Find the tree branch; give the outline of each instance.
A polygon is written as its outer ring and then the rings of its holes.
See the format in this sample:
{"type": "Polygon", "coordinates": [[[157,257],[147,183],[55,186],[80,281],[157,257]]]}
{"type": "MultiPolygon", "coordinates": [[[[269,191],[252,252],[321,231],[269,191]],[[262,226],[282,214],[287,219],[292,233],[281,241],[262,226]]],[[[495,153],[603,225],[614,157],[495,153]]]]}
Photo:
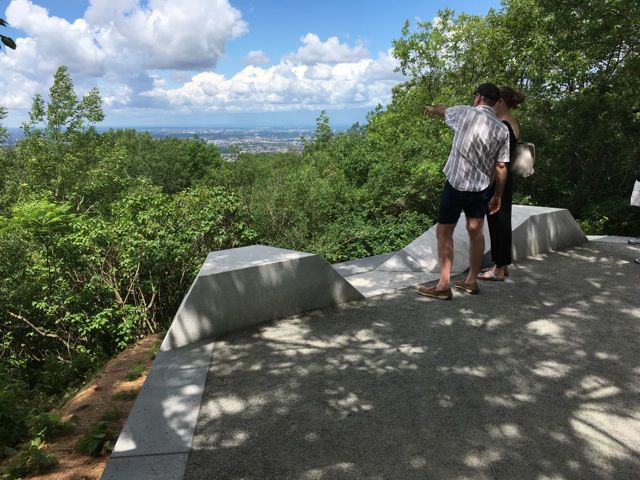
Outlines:
{"type": "Polygon", "coordinates": [[[10,311],[6,311],[10,316],[25,323],[40,335],[44,337],[50,338],[54,338],[62,342],[70,353],[71,348],[70,344],[58,335],[53,333],[48,332],[38,327],[31,322],[26,318],[18,314],[16,314],[10,311]]]}

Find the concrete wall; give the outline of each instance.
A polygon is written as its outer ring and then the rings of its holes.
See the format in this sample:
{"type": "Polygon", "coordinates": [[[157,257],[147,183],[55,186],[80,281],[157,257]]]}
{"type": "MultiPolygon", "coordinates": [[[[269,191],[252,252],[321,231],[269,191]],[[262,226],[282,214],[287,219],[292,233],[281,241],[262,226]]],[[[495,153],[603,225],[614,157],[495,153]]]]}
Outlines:
{"type": "Polygon", "coordinates": [[[160,349],[167,350],[187,345],[197,341],[268,321],[286,317],[295,314],[363,298],[361,294],[338,274],[325,260],[316,255],[258,245],[214,252],[210,253],[182,303],[160,349]]]}
{"type": "MultiPolygon", "coordinates": [[[[404,248],[389,257],[375,257],[379,262],[364,259],[333,266],[355,287],[366,297],[378,295],[421,283],[435,281],[438,277],[439,267],[437,255],[436,225],[427,231],[404,248]]],[[[512,250],[513,260],[524,258],[555,250],[576,246],[588,241],[577,223],[568,210],[564,209],[530,206],[514,205],[512,212],[512,250]]],[[[451,273],[456,274],[466,271],[469,264],[469,239],[466,229],[466,218],[463,213],[456,226],[454,232],[454,260],[451,273]]],[[[485,243],[484,265],[491,265],[489,230],[485,221],[484,229],[485,243]]]]}

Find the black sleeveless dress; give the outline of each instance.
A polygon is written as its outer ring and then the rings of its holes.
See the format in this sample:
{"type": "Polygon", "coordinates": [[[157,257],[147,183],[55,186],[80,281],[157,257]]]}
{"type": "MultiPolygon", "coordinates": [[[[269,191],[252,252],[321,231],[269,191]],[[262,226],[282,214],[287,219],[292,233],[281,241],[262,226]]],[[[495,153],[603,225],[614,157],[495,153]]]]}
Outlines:
{"type": "MultiPolygon", "coordinates": [[[[512,226],[511,222],[512,208],[513,184],[513,178],[511,174],[511,164],[507,162],[507,176],[501,200],[501,209],[496,213],[487,217],[491,243],[491,254],[492,260],[497,267],[510,265],[512,261],[512,226]]],[[[510,160],[513,160],[517,141],[516,135],[508,121],[503,121],[509,130],[510,146],[510,160]]]]}

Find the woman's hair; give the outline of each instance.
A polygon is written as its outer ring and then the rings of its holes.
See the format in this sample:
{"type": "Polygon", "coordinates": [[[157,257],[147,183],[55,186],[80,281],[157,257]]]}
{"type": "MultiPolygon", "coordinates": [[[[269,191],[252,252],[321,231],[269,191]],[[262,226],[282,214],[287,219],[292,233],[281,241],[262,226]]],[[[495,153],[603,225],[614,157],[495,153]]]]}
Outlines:
{"type": "Polygon", "coordinates": [[[508,86],[500,86],[500,98],[504,100],[506,104],[509,108],[514,108],[525,101],[525,96],[523,92],[516,91],[512,88],[508,86]]]}

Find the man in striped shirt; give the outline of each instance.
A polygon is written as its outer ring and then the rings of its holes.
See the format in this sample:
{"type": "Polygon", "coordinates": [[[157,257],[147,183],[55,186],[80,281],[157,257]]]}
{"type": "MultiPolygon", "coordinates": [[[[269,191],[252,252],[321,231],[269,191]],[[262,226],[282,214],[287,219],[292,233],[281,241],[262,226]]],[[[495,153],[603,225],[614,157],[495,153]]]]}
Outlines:
{"type": "Polygon", "coordinates": [[[439,282],[432,287],[418,286],[419,293],[428,297],[447,300],[452,298],[450,278],[454,252],[453,233],[461,212],[465,212],[467,230],[470,238],[469,271],[465,281],[454,282],[453,287],[470,294],[478,294],[477,276],[480,270],[484,246],[483,224],[485,215],[495,213],[500,209],[501,197],[506,175],[506,164],[509,160],[509,133],[507,128],[497,117],[493,108],[500,96],[499,88],[491,83],[483,83],[474,92],[474,106],[448,107],[444,105],[426,106],[423,113],[444,117],[445,123],[454,130],[453,145],[447,162],[443,170],[447,179],[441,196],[436,231],[440,272],[439,282]],[[491,186],[495,178],[495,189],[491,186]]]}

